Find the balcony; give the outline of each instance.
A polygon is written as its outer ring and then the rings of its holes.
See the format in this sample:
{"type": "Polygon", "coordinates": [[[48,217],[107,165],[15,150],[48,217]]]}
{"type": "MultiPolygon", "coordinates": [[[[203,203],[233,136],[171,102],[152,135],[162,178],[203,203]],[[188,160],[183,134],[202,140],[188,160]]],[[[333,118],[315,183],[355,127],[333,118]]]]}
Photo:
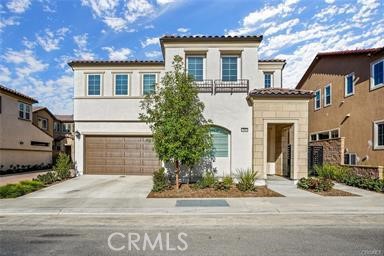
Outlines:
{"type": "Polygon", "coordinates": [[[209,93],[213,94],[220,93],[231,93],[229,94],[238,93],[248,93],[249,91],[249,80],[247,79],[240,79],[236,81],[211,80],[196,81],[194,82],[197,88],[199,93],[209,93]]]}

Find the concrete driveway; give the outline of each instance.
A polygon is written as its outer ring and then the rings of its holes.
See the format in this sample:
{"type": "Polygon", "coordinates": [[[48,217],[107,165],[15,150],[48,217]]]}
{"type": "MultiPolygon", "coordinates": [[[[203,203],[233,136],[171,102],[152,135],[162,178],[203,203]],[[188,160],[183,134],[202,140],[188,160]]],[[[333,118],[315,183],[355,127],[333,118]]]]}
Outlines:
{"type": "Polygon", "coordinates": [[[84,175],[49,187],[24,196],[24,198],[103,198],[112,198],[116,199],[121,198],[138,198],[145,199],[152,187],[152,176],[130,176],[108,175],[84,175]]]}

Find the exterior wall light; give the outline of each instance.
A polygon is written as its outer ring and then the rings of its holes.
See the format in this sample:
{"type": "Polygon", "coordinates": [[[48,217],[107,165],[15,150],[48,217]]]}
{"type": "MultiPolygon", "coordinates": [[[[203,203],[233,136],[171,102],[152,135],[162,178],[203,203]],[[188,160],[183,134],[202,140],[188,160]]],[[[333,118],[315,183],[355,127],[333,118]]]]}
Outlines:
{"type": "Polygon", "coordinates": [[[77,139],[80,139],[81,135],[82,134],[78,131],[75,131],[75,135],[77,139]]]}

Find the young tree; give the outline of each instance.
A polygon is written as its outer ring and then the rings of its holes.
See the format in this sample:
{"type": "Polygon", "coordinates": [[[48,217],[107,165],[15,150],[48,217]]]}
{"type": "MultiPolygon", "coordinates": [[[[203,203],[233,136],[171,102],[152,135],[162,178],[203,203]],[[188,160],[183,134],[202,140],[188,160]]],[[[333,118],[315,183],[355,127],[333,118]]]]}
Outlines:
{"type": "Polygon", "coordinates": [[[204,104],[198,99],[198,92],[194,84],[193,78],[187,74],[183,66],[182,58],[175,55],[173,63],[173,71],[167,72],[161,81],[160,85],[155,93],[151,95],[147,95],[141,103],[141,108],[145,113],[140,113],[140,119],[148,124],[153,133],[154,147],[161,161],[172,163],[175,168],[176,184],[176,188],[179,189],[179,181],[180,165],[184,165],[192,166],[200,162],[202,158],[208,155],[211,151],[212,145],[212,141],[209,130],[209,122],[203,117],[204,104]]]}

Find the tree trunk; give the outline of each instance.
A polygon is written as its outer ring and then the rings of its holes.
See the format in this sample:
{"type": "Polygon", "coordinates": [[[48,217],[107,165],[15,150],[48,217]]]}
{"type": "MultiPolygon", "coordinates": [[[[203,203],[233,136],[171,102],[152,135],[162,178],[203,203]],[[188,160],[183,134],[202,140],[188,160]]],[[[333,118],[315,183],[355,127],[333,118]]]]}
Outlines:
{"type": "Polygon", "coordinates": [[[176,160],[175,164],[176,170],[175,170],[176,186],[177,191],[179,188],[179,175],[180,169],[179,162],[180,161],[176,160]]]}

